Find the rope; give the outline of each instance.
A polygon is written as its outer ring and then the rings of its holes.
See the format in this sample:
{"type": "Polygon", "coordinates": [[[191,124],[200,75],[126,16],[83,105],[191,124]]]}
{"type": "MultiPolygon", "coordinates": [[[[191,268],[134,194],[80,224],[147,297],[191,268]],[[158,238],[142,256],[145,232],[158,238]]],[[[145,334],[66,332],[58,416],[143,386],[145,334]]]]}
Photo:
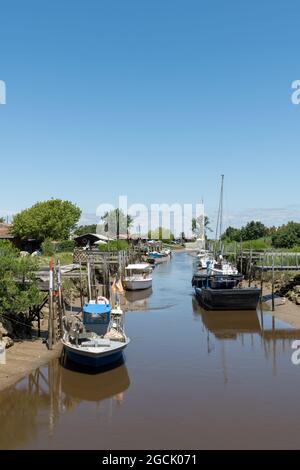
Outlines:
{"type": "Polygon", "coordinates": [[[1,314],[0,317],[3,317],[10,321],[12,321],[16,323],[20,324],[27,327],[27,329],[30,325],[27,323],[28,324],[19,321],[15,319],[11,318],[8,316],[4,314],[1,314]]]}

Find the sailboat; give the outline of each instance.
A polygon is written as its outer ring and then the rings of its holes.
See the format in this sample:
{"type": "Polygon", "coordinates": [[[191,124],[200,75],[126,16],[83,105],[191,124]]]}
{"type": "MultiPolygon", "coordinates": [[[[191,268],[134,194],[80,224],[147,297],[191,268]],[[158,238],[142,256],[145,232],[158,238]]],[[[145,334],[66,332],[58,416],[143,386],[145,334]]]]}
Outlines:
{"type": "MultiPolygon", "coordinates": [[[[261,291],[257,287],[251,288],[244,288],[240,285],[243,278],[242,274],[239,274],[237,269],[228,262],[223,260],[223,254],[219,254],[219,262],[212,261],[207,263],[207,269],[206,273],[195,273],[192,280],[192,286],[194,287],[196,297],[201,305],[205,308],[211,310],[249,310],[256,309],[261,291]]],[[[223,201],[224,175],[222,175],[222,182],[217,225],[216,232],[216,241],[221,240],[223,219],[223,201]]]]}

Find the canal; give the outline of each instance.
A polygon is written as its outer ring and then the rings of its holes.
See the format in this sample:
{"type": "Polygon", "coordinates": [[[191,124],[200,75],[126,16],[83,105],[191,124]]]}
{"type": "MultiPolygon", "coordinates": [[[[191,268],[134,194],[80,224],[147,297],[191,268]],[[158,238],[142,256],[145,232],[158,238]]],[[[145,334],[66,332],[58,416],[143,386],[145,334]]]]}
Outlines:
{"type": "Polygon", "coordinates": [[[300,448],[300,368],[291,363],[292,343],[300,334],[285,323],[272,319],[271,312],[203,312],[194,299],[191,285],[193,258],[184,252],[173,255],[172,261],[158,266],[154,271],[153,292],[128,295],[128,304],[134,308],[126,314],[126,330],[132,341],[127,349],[125,362],[112,370],[95,375],[62,368],[57,360],[36,371],[0,394],[1,425],[0,448],[15,449],[204,449],[300,448]]]}

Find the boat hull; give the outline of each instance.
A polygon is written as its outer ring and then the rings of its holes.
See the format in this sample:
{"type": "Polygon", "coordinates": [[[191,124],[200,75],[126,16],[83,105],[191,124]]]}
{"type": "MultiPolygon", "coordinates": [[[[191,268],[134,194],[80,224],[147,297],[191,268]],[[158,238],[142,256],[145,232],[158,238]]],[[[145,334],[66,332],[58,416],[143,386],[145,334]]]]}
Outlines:
{"type": "Polygon", "coordinates": [[[260,294],[260,290],[256,288],[247,288],[221,289],[201,288],[195,287],[196,296],[201,305],[206,309],[211,310],[225,310],[229,311],[234,310],[256,310],[260,294]]]}
{"type": "Polygon", "coordinates": [[[98,368],[105,367],[119,361],[123,358],[123,352],[126,347],[129,343],[129,339],[124,343],[117,343],[120,345],[112,350],[101,352],[93,352],[82,349],[64,342],[63,343],[64,348],[67,358],[73,362],[90,367],[98,368]]]}
{"type": "Polygon", "coordinates": [[[144,290],[148,289],[152,287],[152,279],[132,280],[126,280],[125,278],[124,282],[124,286],[126,290],[134,291],[135,290],[144,290]]]}

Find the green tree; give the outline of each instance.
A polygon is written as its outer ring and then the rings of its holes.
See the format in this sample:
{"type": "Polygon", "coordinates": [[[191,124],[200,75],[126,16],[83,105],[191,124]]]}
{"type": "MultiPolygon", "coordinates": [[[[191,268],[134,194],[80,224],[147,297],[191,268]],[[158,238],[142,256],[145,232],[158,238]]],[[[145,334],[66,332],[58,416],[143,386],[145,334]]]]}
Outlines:
{"type": "Polygon", "coordinates": [[[75,229],[74,234],[77,236],[85,235],[86,234],[91,233],[95,234],[97,229],[97,224],[93,224],[89,225],[83,225],[79,226],[75,229]]]}
{"type": "Polygon", "coordinates": [[[276,232],[272,236],[272,243],[275,248],[292,248],[295,246],[300,245],[300,223],[291,222],[278,228],[276,232]]]}
{"type": "Polygon", "coordinates": [[[222,236],[222,240],[234,241],[238,241],[237,242],[241,240],[241,230],[233,227],[229,226],[226,230],[222,236]]]}
{"type": "Polygon", "coordinates": [[[4,217],[0,217],[0,223],[5,223],[5,218],[4,217]]]}
{"type": "Polygon", "coordinates": [[[103,224],[97,227],[97,233],[101,233],[111,238],[117,238],[120,234],[124,235],[124,234],[128,235],[130,227],[132,226],[134,219],[129,215],[126,216],[123,211],[119,209],[116,209],[105,213],[101,218],[103,224]]]}
{"type": "Polygon", "coordinates": [[[13,218],[12,233],[21,238],[34,238],[41,242],[49,238],[54,240],[67,239],[79,220],[81,214],[81,210],[71,202],[58,199],[52,199],[47,201],[37,203],[30,208],[22,211],[13,218]]]}
{"type": "Polygon", "coordinates": [[[0,316],[4,314],[9,315],[22,315],[30,321],[32,320],[31,315],[31,309],[40,304],[41,296],[36,281],[34,273],[37,268],[37,262],[34,258],[28,257],[23,258],[19,256],[19,252],[12,246],[10,242],[4,241],[0,241],[0,316]]]}
{"type": "Polygon", "coordinates": [[[174,235],[170,230],[163,227],[158,227],[157,229],[149,231],[148,234],[148,238],[151,239],[156,240],[160,240],[167,243],[168,242],[174,240],[174,235]]]}
{"type": "Polygon", "coordinates": [[[241,229],[241,238],[244,240],[256,240],[267,235],[268,233],[268,228],[263,224],[259,221],[250,221],[246,226],[241,229]]]}

